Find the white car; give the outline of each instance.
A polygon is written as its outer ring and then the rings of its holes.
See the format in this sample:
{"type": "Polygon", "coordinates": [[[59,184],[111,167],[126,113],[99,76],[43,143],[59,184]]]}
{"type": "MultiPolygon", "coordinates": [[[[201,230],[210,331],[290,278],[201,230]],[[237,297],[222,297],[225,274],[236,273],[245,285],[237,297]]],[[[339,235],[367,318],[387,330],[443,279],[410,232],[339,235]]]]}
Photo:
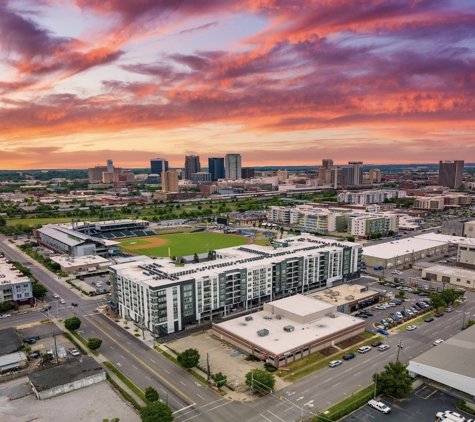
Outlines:
{"type": "Polygon", "coordinates": [[[60,296],[57,294],[53,294],[53,298],[58,299],[60,296]]]}
{"type": "Polygon", "coordinates": [[[62,298],[59,302],[61,303],[59,304],[64,304],[67,302],[63,299],[62,298]]]}
{"type": "Polygon", "coordinates": [[[10,314],[4,314],[0,316],[0,318],[7,318],[11,316],[10,314]]]}
{"type": "Polygon", "coordinates": [[[359,353],[365,353],[370,351],[371,349],[371,347],[369,346],[362,346],[364,347],[360,347],[358,350],[359,353]]]}
{"type": "Polygon", "coordinates": [[[335,367],[341,365],[343,362],[340,360],[334,360],[329,363],[329,367],[335,367]]]}
{"type": "Polygon", "coordinates": [[[411,331],[417,329],[417,326],[415,325],[411,325],[406,328],[407,331],[411,331]]]}
{"type": "Polygon", "coordinates": [[[444,342],[444,340],[440,339],[436,339],[438,340],[434,341],[433,345],[437,346],[438,345],[444,342]]]}
{"type": "Polygon", "coordinates": [[[385,344],[383,344],[379,346],[378,349],[380,351],[384,351],[388,349],[389,349],[389,345],[385,344]]]}

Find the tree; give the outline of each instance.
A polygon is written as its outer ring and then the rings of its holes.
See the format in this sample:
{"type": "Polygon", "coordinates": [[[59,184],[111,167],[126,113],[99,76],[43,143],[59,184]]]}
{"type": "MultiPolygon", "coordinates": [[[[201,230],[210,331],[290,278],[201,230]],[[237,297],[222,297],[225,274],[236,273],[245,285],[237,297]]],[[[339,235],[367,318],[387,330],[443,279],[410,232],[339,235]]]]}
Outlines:
{"type": "Polygon", "coordinates": [[[393,230],[389,230],[388,232],[388,236],[392,237],[393,235],[394,237],[395,232],[393,230]]]}
{"type": "Polygon", "coordinates": [[[199,362],[200,357],[199,353],[197,349],[196,349],[191,348],[184,351],[177,356],[177,359],[180,365],[188,369],[196,366],[199,362]]]}
{"type": "Polygon", "coordinates": [[[87,340],[87,347],[91,350],[95,350],[99,348],[102,344],[102,339],[93,337],[87,340]]]}
{"type": "Polygon", "coordinates": [[[73,331],[79,329],[81,325],[81,321],[79,317],[75,316],[73,317],[68,318],[64,321],[65,327],[65,328],[71,331],[73,331]]]}
{"type": "Polygon", "coordinates": [[[475,320],[470,320],[472,319],[468,320],[465,324],[465,328],[472,327],[470,326],[475,325],[475,320]]]}
{"type": "Polygon", "coordinates": [[[413,379],[409,374],[406,366],[399,361],[394,362],[389,362],[381,373],[373,375],[373,379],[374,381],[377,375],[377,381],[378,389],[384,394],[397,398],[403,398],[411,392],[413,379]]]}
{"type": "Polygon", "coordinates": [[[212,373],[211,377],[216,384],[216,385],[218,388],[226,384],[227,378],[225,375],[220,372],[219,373],[213,374],[212,373]]]}
{"type": "Polygon", "coordinates": [[[38,299],[40,299],[44,297],[48,292],[47,288],[43,285],[37,282],[36,281],[33,285],[33,296],[38,299]]]}
{"type": "Polygon", "coordinates": [[[430,297],[430,303],[435,309],[437,313],[438,309],[447,305],[446,302],[443,297],[439,294],[435,294],[430,297]]]}
{"type": "Polygon", "coordinates": [[[120,422],[120,419],[118,418],[115,418],[111,419],[103,419],[103,422],[120,422]]]}
{"type": "Polygon", "coordinates": [[[265,370],[255,369],[247,373],[245,377],[246,379],[245,384],[255,391],[261,391],[267,393],[271,392],[275,385],[275,376],[265,370]]]}
{"type": "Polygon", "coordinates": [[[445,301],[447,305],[455,304],[454,303],[455,301],[463,296],[466,293],[462,290],[448,289],[446,289],[440,293],[440,295],[445,301]]]}
{"type": "Polygon", "coordinates": [[[349,242],[355,242],[355,237],[353,236],[347,236],[346,240],[349,242]]]}
{"type": "Polygon", "coordinates": [[[197,263],[199,262],[199,258],[196,252],[194,255],[194,262],[197,263]]]}
{"type": "Polygon", "coordinates": [[[13,307],[13,302],[9,301],[3,301],[5,302],[0,302],[0,312],[4,312],[7,311],[13,307]]]}
{"type": "Polygon", "coordinates": [[[157,391],[157,390],[150,386],[145,388],[145,398],[150,402],[157,402],[159,399],[159,395],[157,391]]]}
{"type": "Polygon", "coordinates": [[[142,422],[173,422],[174,418],[172,411],[169,406],[164,403],[158,401],[140,409],[140,416],[142,422]]]}

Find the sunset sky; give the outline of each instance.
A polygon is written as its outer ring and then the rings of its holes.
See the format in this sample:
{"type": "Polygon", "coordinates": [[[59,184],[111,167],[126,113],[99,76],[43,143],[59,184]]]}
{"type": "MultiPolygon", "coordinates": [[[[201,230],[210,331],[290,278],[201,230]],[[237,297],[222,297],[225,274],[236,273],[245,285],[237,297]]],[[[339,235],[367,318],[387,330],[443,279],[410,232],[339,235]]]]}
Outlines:
{"type": "Polygon", "coordinates": [[[310,165],[320,163],[322,158],[333,158],[338,165],[352,159],[369,163],[423,163],[457,159],[475,162],[475,0],[0,0],[0,169],[59,168],[84,168],[113,159],[116,167],[148,167],[150,158],[166,157],[172,166],[183,166],[184,155],[199,154],[205,167],[208,157],[241,152],[244,166],[271,165],[310,165]]]}

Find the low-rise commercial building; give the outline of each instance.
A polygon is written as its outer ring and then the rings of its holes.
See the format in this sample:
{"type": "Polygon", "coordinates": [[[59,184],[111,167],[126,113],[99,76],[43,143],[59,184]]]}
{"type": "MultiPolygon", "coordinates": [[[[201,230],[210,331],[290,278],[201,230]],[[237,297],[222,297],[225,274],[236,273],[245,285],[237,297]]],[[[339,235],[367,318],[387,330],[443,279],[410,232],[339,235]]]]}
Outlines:
{"type": "Polygon", "coordinates": [[[213,334],[220,339],[229,343],[248,354],[253,355],[272,364],[277,367],[289,364],[342,341],[362,333],[365,329],[365,321],[337,312],[337,306],[323,301],[301,295],[297,295],[276,301],[265,303],[262,311],[213,325],[213,334]]]}
{"type": "Polygon", "coordinates": [[[422,273],[422,277],[426,277],[432,280],[441,282],[445,284],[447,283],[465,288],[475,289],[475,271],[456,267],[452,267],[441,265],[436,265],[428,268],[423,268],[422,273]]]}
{"type": "Polygon", "coordinates": [[[24,352],[15,352],[7,355],[0,356],[0,372],[5,372],[7,371],[19,369],[26,366],[28,360],[24,352]]]}
{"type": "Polygon", "coordinates": [[[430,382],[433,381],[446,387],[452,394],[463,393],[475,398],[475,327],[472,326],[448,339],[448,340],[410,360],[407,368],[410,373],[415,376],[417,375],[430,382]]]}
{"type": "Polygon", "coordinates": [[[106,373],[102,366],[96,362],[93,358],[85,357],[80,360],[54,367],[28,375],[32,389],[38,399],[46,399],[70,392],[106,380],[106,373]]]}
{"type": "Polygon", "coordinates": [[[141,262],[120,264],[111,266],[111,303],[121,316],[130,318],[141,324],[156,335],[163,335],[184,329],[186,324],[193,324],[204,318],[211,319],[213,315],[225,315],[235,309],[250,309],[254,306],[291,295],[336,286],[360,277],[361,245],[353,243],[321,239],[309,235],[292,238],[275,244],[275,248],[256,245],[249,245],[218,250],[214,252],[214,260],[178,267],[169,258],[145,259],[141,262]]]}
{"type": "Polygon", "coordinates": [[[112,264],[110,260],[97,255],[89,255],[78,257],[71,257],[67,255],[65,256],[55,256],[51,257],[51,260],[59,264],[61,268],[61,270],[70,275],[80,276],[82,275],[104,273],[108,272],[108,266],[112,264]]]}
{"type": "Polygon", "coordinates": [[[337,197],[338,202],[342,202],[352,204],[364,205],[382,203],[387,199],[398,198],[406,198],[406,191],[402,190],[367,190],[369,191],[351,192],[347,191],[339,193],[337,197]]]}
{"type": "Polygon", "coordinates": [[[445,253],[460,241],[460,238],[444,235],[432,233],[428,233],[409,238],[405,238],[388,242],[383,244],[364,246],[363,257],[367,267],[382,266],[384,269],[389,268],[393,268],[400,265],[414,264],[418,260],[427,257],[428,255],[445,253]]]}

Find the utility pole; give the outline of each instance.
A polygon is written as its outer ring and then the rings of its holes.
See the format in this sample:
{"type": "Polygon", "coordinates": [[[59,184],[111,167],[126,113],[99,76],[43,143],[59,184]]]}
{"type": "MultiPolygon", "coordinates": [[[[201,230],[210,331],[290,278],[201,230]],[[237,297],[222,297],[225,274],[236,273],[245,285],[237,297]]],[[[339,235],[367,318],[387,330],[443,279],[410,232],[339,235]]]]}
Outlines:
{"type": "Polygon", "coordinates": [[[374,395],[373,399],[375,400],[376,399],[377,389],[377,383],[378,373],[375,373],[375,382],[374,395]]]}
{"type": "Polygon", "coordinates": [[[209,357],[209,353],[207,353],[207,383],[209,386],[210,382],[210,370],[209,357]]]}
{"type": "Polygon", "coordinates": [[[399,355],[401,348],[402,344],[401,346],[401,340],[399,340],[398,346],[397,359],[397,363],[399,360],[399,355]]]}
{"type": "Polygon", "coordinates": [[[465,328],[465,324],[466,310],[466,302],[465,300],[463,315],[463,319],[462,330],[466,329],[465,328]]]}

